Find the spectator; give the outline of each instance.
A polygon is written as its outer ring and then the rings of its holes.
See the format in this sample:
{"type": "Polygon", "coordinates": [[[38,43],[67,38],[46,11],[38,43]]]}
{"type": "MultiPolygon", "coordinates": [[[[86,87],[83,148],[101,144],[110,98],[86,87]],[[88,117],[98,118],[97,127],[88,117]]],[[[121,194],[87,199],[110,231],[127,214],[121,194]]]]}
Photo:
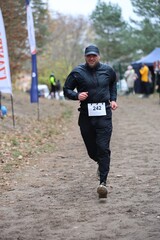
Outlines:
{"type": "Polygon", "coordinates": [[[156,86],[156,90],[159,94],[160,92],[160,68],[157,72],[156,86]]]}
{"type": "Polygon", "coordinates": [[[135,71],[131,65],[130,64],[127,68],[127,69],[124,74],[125,80],[126,80],[128,89],[126,94],[128,95],[132,93],[133,95],[134,89],[134,85],[135,81],[137,78],[137,73],[136,75],[135,71]]]}
{"type": "Polygon", "coordinates": [[[56,96],[56,77],[55,79],[54,73],[52,73],[49,78],[51,89],[50,87],[50,92],[51,98],[55,98],[56,96]]]}
{"type": "Polygon", "coordinates": [[[150,91],[149,75],[149,70],[148,66],[144,63],[143,62],[142,67],[140,70],[141,78],[142,90],[143,96],[141,97],[147,98],[149,97],[150,91]]]}
{"type": "Polygon", "coordinates": [[[61,83],[59,79],[56,81],[56,98],[59,99],[60,99],[61,83]]]}

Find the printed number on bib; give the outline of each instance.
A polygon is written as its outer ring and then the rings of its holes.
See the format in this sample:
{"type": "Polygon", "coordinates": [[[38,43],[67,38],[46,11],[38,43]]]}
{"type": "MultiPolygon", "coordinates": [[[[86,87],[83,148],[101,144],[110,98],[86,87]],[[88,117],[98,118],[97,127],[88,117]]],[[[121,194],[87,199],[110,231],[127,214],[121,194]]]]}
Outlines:
{"type": "Polygon", "coordinates": [[[88,103],[88,115],[91,116],[105,116],[106,114],[106,108],[105,103],[88,103]]]}

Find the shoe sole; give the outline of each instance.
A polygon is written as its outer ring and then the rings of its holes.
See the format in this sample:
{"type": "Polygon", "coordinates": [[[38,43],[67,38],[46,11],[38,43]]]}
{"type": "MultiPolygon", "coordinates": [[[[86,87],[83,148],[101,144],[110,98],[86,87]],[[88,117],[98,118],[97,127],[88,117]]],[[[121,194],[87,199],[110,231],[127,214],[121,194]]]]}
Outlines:
{"type": "Polygon", "coordinates": [[[105,186],[101,185],[97,188],[97,193],[99,194],[99,198],[107,198],[107,192],[108,194],[107,189],[105,186]]]}

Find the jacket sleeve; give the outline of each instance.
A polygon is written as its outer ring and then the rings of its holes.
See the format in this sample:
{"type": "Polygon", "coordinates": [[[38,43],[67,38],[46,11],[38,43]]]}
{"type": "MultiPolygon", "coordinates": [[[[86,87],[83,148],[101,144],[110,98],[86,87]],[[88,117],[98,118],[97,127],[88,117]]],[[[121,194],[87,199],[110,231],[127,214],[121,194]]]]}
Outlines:
{"type": "Polygon", "coordinates": [[[111,79],[109,88],[110,90],[110,101],[116,101],[117,99],[117,79],[115,71],[112,69],[111,70],[110,75],[111,73],[110,78],[111,76],[110,80],[111,79]]]}
{"type": "Polygon", "coordinates": [[[144,74],[144,68],[141,68],[139,71],[141,75],[144,74]]]}
{"type": "Polygon", "coordinates": [[[72,72],[68,75],[68,76],[66,80],[63,88],[64,96],[69,99],[74,100],[78,100],[78,94],[76,90],[75,90],[77,86],[77,81],[76,77],[77,79],[76,73],[72,72]]]}

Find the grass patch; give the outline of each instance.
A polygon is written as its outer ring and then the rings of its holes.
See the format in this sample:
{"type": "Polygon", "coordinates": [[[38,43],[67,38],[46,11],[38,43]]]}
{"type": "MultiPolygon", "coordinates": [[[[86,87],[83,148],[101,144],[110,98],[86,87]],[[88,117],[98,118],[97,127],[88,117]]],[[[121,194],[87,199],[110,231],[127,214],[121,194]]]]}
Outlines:
{"type": "Polygon", "coordinates": [[[13,138],[11,142],[12,144],[12,146],[19,146],[19,143],[16,138],[13,138]]]}
{"type": "Polygon", "coordinates": [[[13,164],[12,163],[8,163],[3,167],[3,171],[6,173],[10,173],[11,172],[13,168],[13,164]]]}
{"type": "Polygon", "coordinates": [[[62,113],[62,117],[67,120],[69,120],[73,114],[73,111],[71,109],[67,109],[62,113]]]}

